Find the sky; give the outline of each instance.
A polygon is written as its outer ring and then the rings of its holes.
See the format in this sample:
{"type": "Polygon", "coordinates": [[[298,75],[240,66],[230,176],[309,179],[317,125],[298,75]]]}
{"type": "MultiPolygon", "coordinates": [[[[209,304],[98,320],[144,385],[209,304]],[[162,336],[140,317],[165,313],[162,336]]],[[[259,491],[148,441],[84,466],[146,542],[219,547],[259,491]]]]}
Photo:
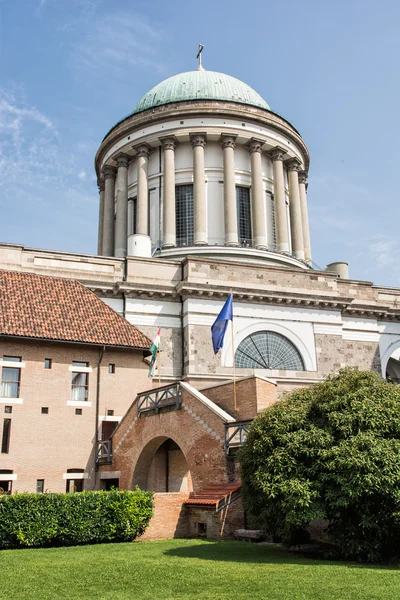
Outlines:
{"type": "Polygon", "coordinates": [[[93,163],[95,153],[106,132],[132,110],[138,100],[158,82],[177,73],[195,69],[198,43],[204,44],[203,65],[206,69],[223,72],[243,80],[261,94],[274,111],[285,117],[300,131],[311,153],[308,195],[313,260],[320,267],[337,260],[349,261],[350,277],[400,288],[400,183],[399,179],[400,107],[400,2],[396,0],[250,0],[246,3],[236,0],[71,0],[0,0],[0,241],[21,244],[30,247],[88,253],[97,253],[98,194],[93,163]]]}

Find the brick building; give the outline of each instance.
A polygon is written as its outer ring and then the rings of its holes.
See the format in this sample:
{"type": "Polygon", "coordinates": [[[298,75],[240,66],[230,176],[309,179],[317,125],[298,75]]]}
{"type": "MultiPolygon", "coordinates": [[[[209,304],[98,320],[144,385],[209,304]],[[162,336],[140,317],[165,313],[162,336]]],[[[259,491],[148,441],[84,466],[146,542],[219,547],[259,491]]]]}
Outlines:
{"type": "Polygon", "coordinates": [[[0,271],[0,366],[1,370],[0,419],[1,450],[0,455],[0,487],[7,492],[49,490],[55,492],[105,487],[110,483],[97,474],[98,456],[107,449],[102,440],[108,441],[113,429],[122,417],[138,392],[146,385],[147,369],[142,357],[151,343],[144,335],[117,314],[78,281],[11,271],[0,271]]]}

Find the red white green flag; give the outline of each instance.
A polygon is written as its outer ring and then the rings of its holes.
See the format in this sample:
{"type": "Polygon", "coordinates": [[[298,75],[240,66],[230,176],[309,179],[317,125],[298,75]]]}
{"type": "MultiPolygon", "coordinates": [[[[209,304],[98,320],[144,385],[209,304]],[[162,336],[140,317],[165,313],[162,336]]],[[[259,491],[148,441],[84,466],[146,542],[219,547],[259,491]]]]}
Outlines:
{"type": "Polygon", "coordinates": [[[148,375],[149,378],[152,378],[157,367],[157,353],[159,352],[160,344],[160,328],[158,328],[157,334],[151,346],[150,347],[151,357],[149,370],[148,375]]]}

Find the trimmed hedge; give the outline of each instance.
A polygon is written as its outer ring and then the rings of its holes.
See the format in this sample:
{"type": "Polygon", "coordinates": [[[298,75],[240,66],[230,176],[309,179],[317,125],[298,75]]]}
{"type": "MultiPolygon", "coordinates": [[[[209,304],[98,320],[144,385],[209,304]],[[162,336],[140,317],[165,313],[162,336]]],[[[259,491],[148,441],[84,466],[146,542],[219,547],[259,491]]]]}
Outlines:
{"type": "Polygon", "coordinates": [[[137,491],[126,491],[112,490],[62,494],[48,493],[41,494],[19,493],[9,496],[0,496],[0,549],[55,546],[61,546],[132,541],[144,532],[153,514],[153,496],[151,492],[137,491]]]}

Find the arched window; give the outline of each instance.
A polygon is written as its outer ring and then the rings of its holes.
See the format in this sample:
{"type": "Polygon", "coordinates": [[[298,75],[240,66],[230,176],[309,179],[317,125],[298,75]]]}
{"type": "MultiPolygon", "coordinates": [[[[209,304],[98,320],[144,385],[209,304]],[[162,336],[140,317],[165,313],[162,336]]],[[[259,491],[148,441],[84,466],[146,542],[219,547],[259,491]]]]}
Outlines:
{"type": "Polygon", "coordinates": [[[280,334],[270,331],[261,331],[251,334],[240,343],[235,354],[235,366],[239,368],[264,369],[273,369],[303,371],[305,369],[303,360],[299,352],[292,342],[280,334]]]}

